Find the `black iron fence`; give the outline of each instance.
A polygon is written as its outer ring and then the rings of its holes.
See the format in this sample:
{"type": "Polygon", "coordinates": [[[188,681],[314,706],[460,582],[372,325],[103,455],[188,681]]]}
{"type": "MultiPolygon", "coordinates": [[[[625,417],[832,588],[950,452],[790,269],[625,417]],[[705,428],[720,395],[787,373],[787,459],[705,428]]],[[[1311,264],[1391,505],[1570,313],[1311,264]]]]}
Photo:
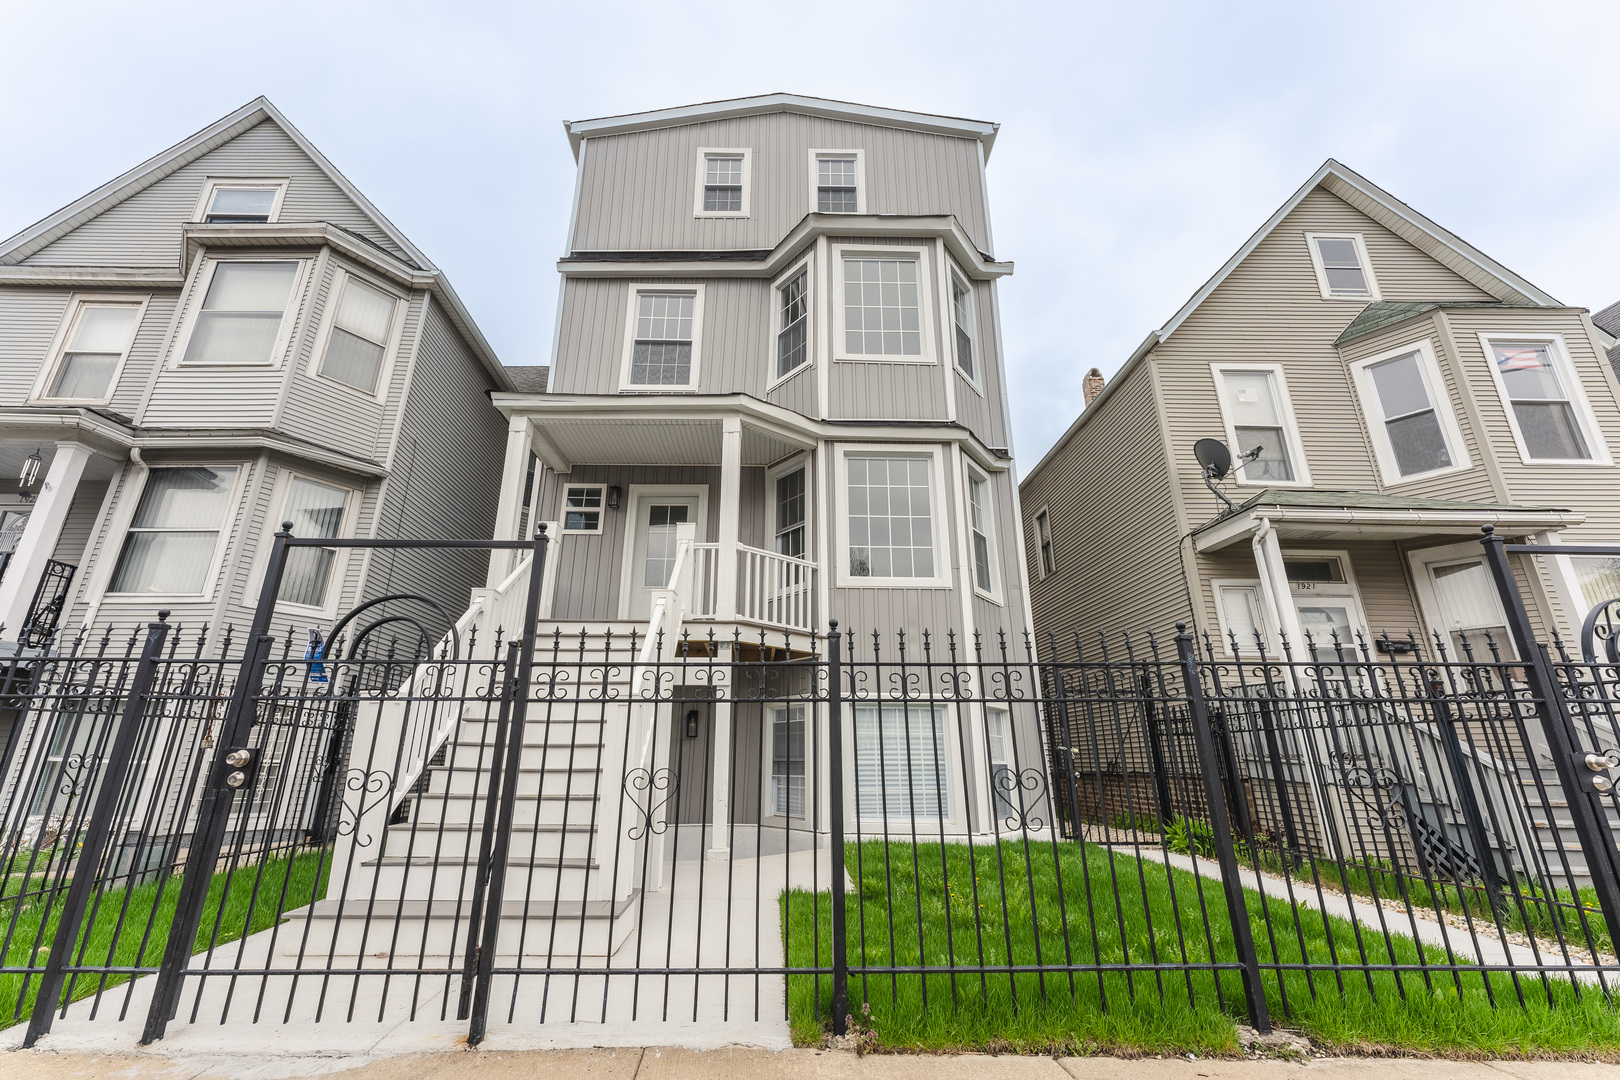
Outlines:
{"type": "Polygon", "coordinates": [[[990,1024],[996,1016],[1170,1007],[1221,1008],[1265,1029],[1270,1018],[1449,987],[1501,1008],[1607,999],[1619,971],[1614,772],[1619,668],[1538,643],[1506,576],[1511,641],[1305,642],[1298,653],[1192,636],[1024,638],[842,631],[813,636],[686,628],[652,636],[618,625],[544,628],[536,621],[546,543],[436,542],[528,552],[529,562],[459,622],[402,593],[364,604],[317,643],[265,634],[286,552],[313,543],[279,536],[256,625],[241,642],[153,623],[128,639],[82,635],[10,666],[0,689],[14,722],[2,774],[0,1020],[30,1021],[30,1042],[63,1016],[136,1021],[149,1042],[175,1022],[463,1021],[474,1043],[493,1025],[660,1022],[785,1025],[804,1038],[870,1013],[886,1031],[922,1030],[946,1010],[957,1024],[990,1024]]]}

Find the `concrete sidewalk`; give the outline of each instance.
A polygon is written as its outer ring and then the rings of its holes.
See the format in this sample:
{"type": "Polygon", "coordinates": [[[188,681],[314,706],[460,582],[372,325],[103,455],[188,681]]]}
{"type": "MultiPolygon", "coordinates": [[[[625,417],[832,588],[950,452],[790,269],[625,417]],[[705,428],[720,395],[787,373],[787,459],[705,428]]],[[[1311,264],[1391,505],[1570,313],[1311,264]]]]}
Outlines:
{"type": "Polygon", "coordinates": [[[1555,1061],[1464,1062],[1428,1059],[1319,1059],[1303,1062],[1167,1058],[1134,1059],[956,1055],[855,1055],[850,1052],[737,1048],[713,1051],[621,1048],[590,1050],[444,1052],[369,1060],[344,1057],[265,1057],[251,1053],[177,1058],[151,1052],[104,1055],[21,1050],[0,1054],[0,1068],[9,1080],[184,1080],[221,1077],[236,1080],[281,1080],[296,1077],[332,1077],[338,1080],[512,1080],[555,1077],[570,1080],[910,1080],[1598,1080],[1616,1075],[1616,1065],[1555,1061]]]}

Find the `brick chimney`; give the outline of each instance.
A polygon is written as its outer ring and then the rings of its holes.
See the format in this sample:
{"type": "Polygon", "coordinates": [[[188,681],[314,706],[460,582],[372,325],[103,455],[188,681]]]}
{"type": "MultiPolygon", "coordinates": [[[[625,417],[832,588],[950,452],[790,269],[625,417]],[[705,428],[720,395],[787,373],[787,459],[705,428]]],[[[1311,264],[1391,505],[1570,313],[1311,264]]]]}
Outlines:
{"type": "Polygon", "coordinates": [[[1088,407],[1104,388],[1106,381],[1099,369],[1094,367],[1088,372],[1083,381],[1084,405],[1088,407]]]}

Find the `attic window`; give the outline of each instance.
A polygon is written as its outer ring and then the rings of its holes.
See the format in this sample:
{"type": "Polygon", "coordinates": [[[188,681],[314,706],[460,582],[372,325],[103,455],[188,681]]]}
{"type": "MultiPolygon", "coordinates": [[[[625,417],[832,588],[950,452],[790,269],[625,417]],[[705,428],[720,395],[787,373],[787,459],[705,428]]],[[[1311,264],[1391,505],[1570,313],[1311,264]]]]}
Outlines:
{"type": "Polygon", "coordinates": [[[745,217],[749,215],[751,150],[746,148],[723,149],[703,148],[699,151],[697,185],[697,200],[694,211],[696,217],[745,217]]]}
{"type": "Polygon", "coordinates": [[[864,185],[864,153],[859,150],[839,151],[811,151],[810,165],[811,207],[814,213],[860,213],[865,210],[864,185]]]}
{"type": "Polygon", "coordinates": [[[1380,299],[1364,241],[1360,234],[1305,234],[1322,299],[1373,300],[1380,299]]]}
{"type": "Polygon", "coordinates": [[[277,220],[286,185],[286,180],[209,179],[200,198],[196,220],[212,224],[269,223],[277,220]]]}

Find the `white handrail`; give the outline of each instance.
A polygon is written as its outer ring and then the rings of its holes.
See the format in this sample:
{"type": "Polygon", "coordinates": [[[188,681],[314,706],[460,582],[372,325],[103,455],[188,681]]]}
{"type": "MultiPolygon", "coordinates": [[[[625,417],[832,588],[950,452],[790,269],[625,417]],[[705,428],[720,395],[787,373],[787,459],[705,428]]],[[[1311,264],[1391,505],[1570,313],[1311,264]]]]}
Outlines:
{"type": "Polygon", "coordinates": [[[738,618],[811,633],[816,626],[814,609],[816,564],[804,559],[740,544],[737,548],[738,600],[738,618]]]}

